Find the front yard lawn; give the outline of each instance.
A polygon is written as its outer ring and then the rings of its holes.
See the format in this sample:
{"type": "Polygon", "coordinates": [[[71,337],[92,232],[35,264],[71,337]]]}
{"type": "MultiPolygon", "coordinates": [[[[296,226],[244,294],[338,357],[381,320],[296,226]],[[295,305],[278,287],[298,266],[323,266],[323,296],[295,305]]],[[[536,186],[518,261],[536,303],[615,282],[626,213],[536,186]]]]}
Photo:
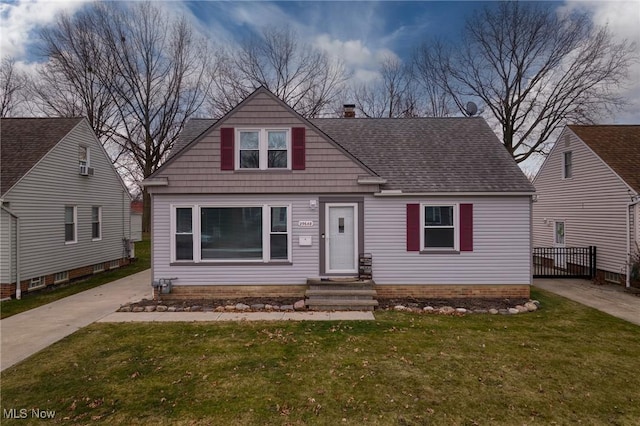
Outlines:
{"type": "Polygon", "coordinates": [[[532,294],[542,302],[542,309],[534,313],[511,316],[471,315],[460,317],[377,311],[375,322],[284,322],[93,324],[2,373],[3,424],[30,424],[39,420],[7,420],[7,409],[31,409],[55,411],[54,423],[233,425],[261,424],[444,425],[602,424],[637,425],[640,418],[640,327],[539,290],[532,294]]]}

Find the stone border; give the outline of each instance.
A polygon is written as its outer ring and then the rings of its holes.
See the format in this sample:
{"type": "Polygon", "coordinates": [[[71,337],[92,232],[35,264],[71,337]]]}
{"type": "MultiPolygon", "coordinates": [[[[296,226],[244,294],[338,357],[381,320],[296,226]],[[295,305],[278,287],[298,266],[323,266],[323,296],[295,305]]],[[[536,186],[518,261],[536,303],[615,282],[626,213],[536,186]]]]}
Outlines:
{"type": "MultiPolygon", "coordinates": [[[[261,303],[249,305],[242,303],[216,306],[216,307],[199,305],[181,306],[171,306],[165,305],[160,302],[143,306],[137,306],[137,303],[132,303],[121,306],[116,312],[130,312],[134,313],[145,312],[255,312],[290,312],[299,311],[320,312],[322,311],[310,311],[306,308],[304,300],[298,300],[294,304],[290,305],[263,304],[261,303]]],[[[537,311],[540,307],[540,302],[536,300],[531,300],[521,305],[517,305],[513,307],[500,309],[493,308],[489,309],[468,309],[459,307],[447,306],[440,307],[426,306],[421,308],[417,303],[398,304],[392,307],[377,309],[379,311],[389,311],[408,312],[420,314],[461,315],[472,314],[513,315],[537,311]]]]}

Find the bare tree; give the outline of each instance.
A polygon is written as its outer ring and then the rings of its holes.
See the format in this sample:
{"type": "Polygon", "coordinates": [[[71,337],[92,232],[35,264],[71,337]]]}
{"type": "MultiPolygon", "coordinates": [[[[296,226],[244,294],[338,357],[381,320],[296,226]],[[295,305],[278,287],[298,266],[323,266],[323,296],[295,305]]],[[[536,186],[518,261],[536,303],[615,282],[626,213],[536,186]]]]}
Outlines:
{"type": "MultiPolygon", "coordinates": [[[[73,17],[61,17],[55,28],[44,33],[43,39],[49,62],[41,71],[46,82],[60,79],[58,95],[46,91],[46,106],[61,115],[79,112],[95,117],[94,126],[116,146],[109,151],[117,154],[116,166],[129,182],[137,182],[151,175],[167,157],[185,123],[203,103],[209,92],[210,84],[205,72],[209,56],[207,42],[194,36],[185,18],[171,18],[149,2],[129,4],[97,2],[89,6],[84,12],[73,17]]],[[[143,217],[143,229],[148,230],[150,213],[147,193],[143,217]]]]}
{"type": "Polygon", "coordinates": [[[364,117],[374,118],[389,117],[406,117],[418,115],[417,100],[415,96],[415,88],[410,67],[403,64],[398,58],[388,56],[382,59],[380,66],[380,77],[374,81],[358,84],[352,91],[356,107],[364,117]]]}
{"type": "Polygon", "coordinates": [[[607,28],[595,27],[586,13],[575,13],[560,15],[554,10],[541,4],[520,2],[502,2],[475,13],[466,23],[462,43],[457,46],[445,46],[441,42],[422,46],[419,62],[430,68],[427,73],[440,88],[450,96],[462,113],[467,100],[479,100],[488,113],[499,123],[504,145],[518,163],[536,153],[545,152],[550,138],[558,127],[568,122],[583,123],[593,122],[599,115],[624,105],[624,100],[616,91],[626,82],[629,65],[636,58],[635,45],[627,41],[615,42],[607,28]]]}
{"type": "Polygon", "coordinates": [[[24,101],[24,93],[27,83],[27,78],[25,74],[16,69],[16,63],[14,58],[5,57],[1,60],[0,67],[0,117],[7,117],[12,116],[24,101]]]}
{"type": "Polygon", "coordinates": [[[120,117],[118,113],[117,104],[110,90],[114,76],[108,73],[109,55],[98,31],[98,25],[106,11],[96,6],[79,10],[75,15],[62,14],[57,16],[55,25],[43,28],[40,33],[40,54],[47,60],[39,68],[36,78],[30,88],[32,102],[39,111],[50,116],[83,116],[87,118],[92,128],[117,164],[124,152],[118,142],[120,117]]]}
{"type": "Polygon", "coordinates": [[[212,97],[210,106],[213,115],[220,116],[228,111],[258,87],[264,86],[303,116],[308,117],[317,117],[337,98],[347,78],[342,63],[331,60],[325,53],[301,41],[295,31],[289,27],[272,27],[265,27],[260,36],[255,36],[245,40],[237,51],[229,50],[218,52],[218,60],[212,76],[217,94],[212,97]]]}

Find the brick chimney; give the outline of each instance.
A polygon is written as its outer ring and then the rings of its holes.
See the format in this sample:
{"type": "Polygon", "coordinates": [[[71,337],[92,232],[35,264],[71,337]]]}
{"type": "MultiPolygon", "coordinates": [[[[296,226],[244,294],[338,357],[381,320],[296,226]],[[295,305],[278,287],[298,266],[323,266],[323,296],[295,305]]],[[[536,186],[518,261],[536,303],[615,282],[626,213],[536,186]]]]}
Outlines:
{"type": "Polygon", "coordinates": [[[355,118],[356,114],[355,113],[355,104],[344,104],[343,107],[343,117],[346,118],[355,118]]]}

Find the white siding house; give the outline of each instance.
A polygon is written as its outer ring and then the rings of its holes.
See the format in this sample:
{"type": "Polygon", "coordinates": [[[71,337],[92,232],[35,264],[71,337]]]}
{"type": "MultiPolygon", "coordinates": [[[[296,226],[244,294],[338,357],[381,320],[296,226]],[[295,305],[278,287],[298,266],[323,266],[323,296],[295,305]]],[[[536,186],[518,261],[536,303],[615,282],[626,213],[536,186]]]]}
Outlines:
{"type": "Polygon", "coordinates": [[[565,128],[534,180],[538,198],[533,207],[533,239],[535,247],[551,247],[558,244],[573,247],[595,246],[597,250],[597,266],[600,278],[624,284],[629,252],[640,239],[638,196],[640,189],[640,126],[570,126],[565,128]]]}
{"type": "Polygon", "coordinates": [[[3,298],[16,295],[16,279],[21,282],[20,293],[120,266],[128,262],[126,239],[130,239],[129,207],[130,199],[129,193],[86,120],[81,118],[12,118],[2,120],[2,215],[0,219],[1,247],[0,278],[3,298]]]}
{"type": "Polygon", "coordinates": [[[163,297],[303,296],[308,281],[344,279],[358,276],[360,254],[372,255],[372,273],[378,297],[409,295],[417,297],[528,297],[531,280],[531,209],[533,188],[482,118],[406,119],[304,119],[266,89],[261,87],[220,120],[197,120],[188,125],[170,160],[143,183],[152,195],[152,273],[154,281],[172,279],[172,293],[163,297]]]}

